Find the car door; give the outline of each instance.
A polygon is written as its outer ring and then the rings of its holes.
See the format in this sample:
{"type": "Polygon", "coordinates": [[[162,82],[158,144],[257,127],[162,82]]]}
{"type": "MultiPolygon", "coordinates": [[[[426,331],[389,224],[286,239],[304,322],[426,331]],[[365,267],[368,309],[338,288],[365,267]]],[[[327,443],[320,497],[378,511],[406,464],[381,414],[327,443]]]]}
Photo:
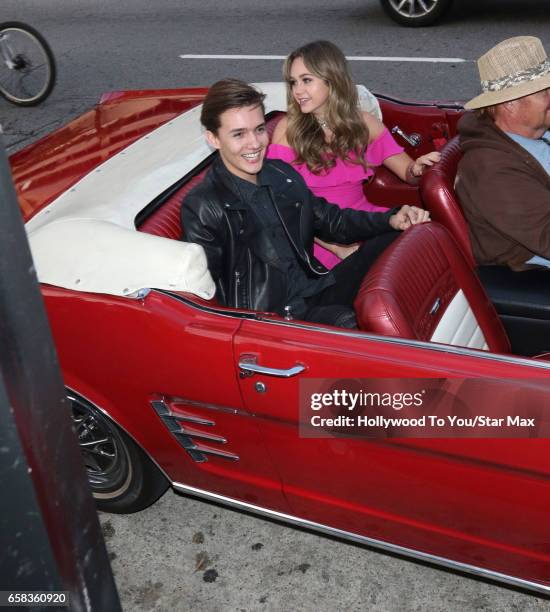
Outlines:
{"type": "Polygon", "coordinates": [[[233,357],[233,337],[241,322],[239,313],[218,312],[215,308],[201,307],[187,297],[153,290],[144,300],[129,300],[120,297],[70,292],[56,287],[44,287],[44,296],[67,387],[93,403],[128,433],[158,464],[178,489],[198,494],[206,492],[287,512],[288,508],[282,493],[279,475],[266,448],[254,416],[244,407],[233,357]]]}
{"type": "Polygon", "coordinates": [[[304,437],[304,412],[299,410],[300,384],[309,379],[347,380],[351,379],[476,377],[507,378],[533,377],[547,383],[549,370],[547,365],[489,355],[485,353],[382,338],[289,322],[245,320],[235,337],[235,357],[241,368],[240,384],[245,407],[256,415],[283,480],[283,489],[293,514],[307,522],[333,527],[336,533],[354,534],[462,563],[548,584],[550,573],[550,530],[546,517],[550,496],[550,456],[546,439],[383,439],[359,437],[304,437]]]}

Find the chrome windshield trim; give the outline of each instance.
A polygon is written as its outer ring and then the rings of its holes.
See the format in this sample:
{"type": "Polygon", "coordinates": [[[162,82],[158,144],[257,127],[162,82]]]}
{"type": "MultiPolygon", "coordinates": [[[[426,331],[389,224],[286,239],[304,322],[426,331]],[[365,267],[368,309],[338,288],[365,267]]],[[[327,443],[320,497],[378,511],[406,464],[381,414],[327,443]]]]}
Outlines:
{"type": "Polygon", "coordinates": [[[295,516],[248,503],[177,482],[173,482],[172,485],[176,491],[219,503],[236,509],[243,510],[300,527],[372,547],[381,550],[466,573],[547,595],[550,595],[550,586],[545,586],[541,584],[509,575],[424,552],[342,530],[295,516]]]}
{"type": "Polygon", "coordinates": [[[530,366],[537,369],[550,370],[550,361],[542,361],[514,355],[504,355],[478,350],[439,344],[418,340],[389,337],[359,331],[351,332],[341,328],[318,327],[314,324],[305,324],[296,321],[276,320],[265,317],[260,313],[241,312],[237,311],[231,312],[214,307],[198,304],[191,299],[163,290],[154,290],[184,303],[190,307],[203,312],[207,312],[225,317],[252,320],[266,324],[322,332],[326,334],[342,336],[357,340],[362,340],[366,339],[385,344],[391,344],[409,347],[420,348],[431,351],[471,357],[479,359],[504,363],[530,366]]]}

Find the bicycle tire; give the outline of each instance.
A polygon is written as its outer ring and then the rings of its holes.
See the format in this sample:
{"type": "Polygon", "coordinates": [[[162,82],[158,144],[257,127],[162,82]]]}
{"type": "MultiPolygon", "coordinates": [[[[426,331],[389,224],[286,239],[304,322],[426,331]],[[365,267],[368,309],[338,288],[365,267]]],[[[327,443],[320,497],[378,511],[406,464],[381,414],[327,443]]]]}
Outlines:
{"type": "Polygon", "coordinates": [[[45,38],[34,28],[23,22],[12,21],[0,23],[0,36],[10,32],[22,34],[27,37],[27,42],[32,45],[29,49],[37,50],[44,60],[45,76],[40,82],[40,86],[36,92],[25,96],[24,91],[20,92],[10,90],[7,86],[7,80],[2,78],[4,67],[12,74],[12,82],[18,81],[18,85],[24,78],[43,66],[39,65],[33,67],[31,58],[16,50],[15,57],[22,65],[18,68],[9,68],[3,56],[0,54],[0,94],[8,101],[19,106],[32,106],[40,104],[49,96],[55,84],[57,74],[56,65],[53,53],[45,38]]]}

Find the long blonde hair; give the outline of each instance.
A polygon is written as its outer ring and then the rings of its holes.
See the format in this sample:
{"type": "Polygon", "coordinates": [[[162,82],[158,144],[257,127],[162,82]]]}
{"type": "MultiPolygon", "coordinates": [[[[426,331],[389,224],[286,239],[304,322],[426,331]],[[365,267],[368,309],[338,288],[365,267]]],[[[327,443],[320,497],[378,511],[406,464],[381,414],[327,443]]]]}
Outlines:
{"type": "Polygon", "coordinates": [[[319,174],[335,166],[337,157],[347,162],[361,164],[366,169],[368,165],[365,159],[369,133],[358,105],[357,89],[351,77],[345,56],[339,48],[329,41],[319,40],[307,44],[290,53],[283,64],[283,73],[287,88],[287,141],[297,154],[297,163],[306,163],[312,173],[319,174]],[[333,136],[330,142],[326,142],[324,132],[313,113],[303,113],[292,94],[291,79],[290,73],[292,64],[296,58],[301,58],[309,71],[317,77],[323,79],[329,88],[329,92],[324,119],[332,132],[333,136]],[[356,155],[350,158],[352,152],[356,155]]]}

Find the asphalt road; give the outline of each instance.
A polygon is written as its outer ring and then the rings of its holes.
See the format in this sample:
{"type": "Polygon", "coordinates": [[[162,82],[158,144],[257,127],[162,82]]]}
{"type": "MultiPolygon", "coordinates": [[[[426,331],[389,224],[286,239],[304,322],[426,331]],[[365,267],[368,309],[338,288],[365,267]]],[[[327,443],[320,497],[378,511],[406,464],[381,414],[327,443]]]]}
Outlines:
{"type": "MultiPolygon", "coordinates": [[[[205,85],[225,76],[236,76],[251,81],[279,80],[281,62],[272,60],[234,60],[180,59],[180,54],[286,54],[292,47],[317,38],[327,38],[337,43],[348,55],[405,57],[462,58],[465,62],[353,62],[352,67],[356,80],[376,91],[414,99],[467,99],[479,90],[474,59],[498,41],[513,35],[530,34],[539,36],[550,51],[548,0],[458,0],[447,19],[438,27],[417,30],[402,29],[386,18],[375,0],[314,0],[266,2],[261,0],[118,0],[1,0],[2,20],[27,20],[47,37],[57,57],[59,76],[55,91],[43,105],[33,109],[17,109],[0,98],[0,117],[9,151],[15,151],[92,106],[103,91],[205,85]]],[[[134,516],[100,516],[125,610],[223,611],[230,610],[282,610],[471,611],[548,610],[549,602],[530,595],[280,525],[168,492],[155,506],[134,516]]]]}
{"type": "Polygon", "coordinates": [[[550,49],[548,0],[457,0],[447,19],[436,28],[402,29],[385,17],[376,0],[301,0],[279,0],[275,3],[262,0],[118,0],[1,0],[1,18],[5,20],[19,19],[31,23],[45,35],[55,52],[59,66],[58,85],[46,103],[34,109],[16,109],[0,98],[0,117],[11,152],[44,134],[93,105],[102,92],[113,90],[206,85],[225,76],[236,76],[251,81],[280,80],[281,61],[268,60],[182,60],[180,54],[268,54],[283,55],[296,46],[317,38],[327,38],[338,44],[348,55],[406,57],[462,58],[468,61],[459,63],[352,62],[355,79],[375,91],[413,99],[466,99],[477,94],[478,82],[474,60],[499,40],[519,34],[537,34],[550,49]]]}

